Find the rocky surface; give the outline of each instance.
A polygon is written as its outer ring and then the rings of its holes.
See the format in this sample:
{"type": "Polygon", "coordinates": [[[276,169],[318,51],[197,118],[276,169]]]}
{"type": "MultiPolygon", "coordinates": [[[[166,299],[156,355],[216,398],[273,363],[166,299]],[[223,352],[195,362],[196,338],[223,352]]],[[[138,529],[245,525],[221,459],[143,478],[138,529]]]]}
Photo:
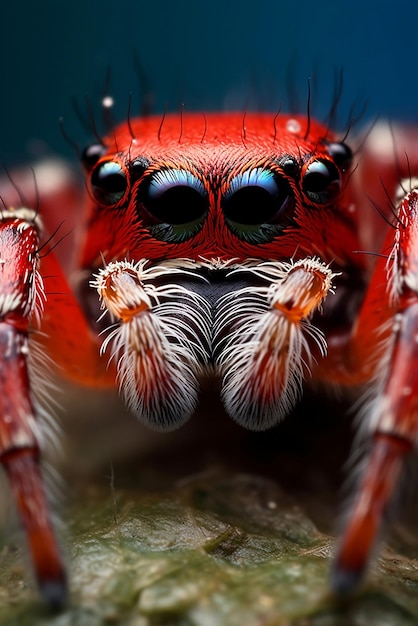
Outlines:
{"type": "Polygon", "coordinates": [[[190,432],[181,442],[169,438],[160,452],[151,451],[111,465],[105,461],[90,478],[77,476],[67,480],[73,500],[67,511],[59,512],[68,524],[62,542],[67,557],[71,584],[70,605],[63,611],[52,615],[43,607],[32,584],[25,552],[16,536],[9,537],[0,554],[0,626],[372,626],[406,626],[418,624],[418,566],[417,515],[412,510],[410,522],[394,526],[389,538],[391,549],[384,545],[362,590],[354,597],[341,603],[329,593],[328,581],[342,466],[346,452],[346,433],[337,433],[333,421],[321,424],[317,405],[309,404],[308,418],[297,419],[271,433],[250,436],[233,424],[225,430],[198,427],[200,436],[190,432]]]}

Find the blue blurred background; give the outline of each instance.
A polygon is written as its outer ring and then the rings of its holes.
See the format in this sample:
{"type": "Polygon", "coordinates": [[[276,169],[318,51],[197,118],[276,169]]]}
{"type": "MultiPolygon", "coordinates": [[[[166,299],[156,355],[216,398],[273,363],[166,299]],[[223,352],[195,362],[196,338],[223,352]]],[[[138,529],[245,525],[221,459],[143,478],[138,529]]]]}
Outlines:
{"type": "Polygon", "coordinates": [[[10,164],[50,149],[62,154],[72,154],[59,130],[58,117],[63,116],[68,134],[82,144],[87,138],[74,112],[72,101],[75,97],[85,111],[85,96],[97,103],[103,92],[107,71],[111,67],[111,94],[116,100],[115,115],[122,120],[126,115],[129,93],[133,93],[132,111],[140,111],[141,95],[133,58],[137,55],[147,76],[154,110],[159,113],[167,103],[170,110],[178,110],[181,102],[189,110],[264,108],[275,111],[282,100],[286,104],[289,91],[299,95],[301,106],[305,107],[308,76],[318,86],[313,97],[314,112],[322,116],[331,102],[335,73],[344,68],[344,93],[340,109],[342,126],[353,103],[359,111],[367,100],[366,120],[379,116],[418,122],[418,85],[417,74],[418,52],[418,2],[414,0],[353,0],[346,2],[335,0],[256,0],[169,1],[109,0],[50,0],[10,2],[3,1],[0,10],[1,37],[0,159],[10,164]]]}

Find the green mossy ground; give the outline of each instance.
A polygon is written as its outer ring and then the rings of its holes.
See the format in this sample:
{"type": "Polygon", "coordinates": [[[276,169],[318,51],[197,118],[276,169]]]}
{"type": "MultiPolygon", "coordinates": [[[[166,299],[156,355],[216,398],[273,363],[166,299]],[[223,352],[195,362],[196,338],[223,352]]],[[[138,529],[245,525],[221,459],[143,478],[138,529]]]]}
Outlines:
{"type": "Polygon", "coordinates": [[[66,543],[71,582],[71,603],[61,614],[50,615],[42,608],[21,564],[21,555],[13,548],[4,548],[2,555],[0,625],[21,626],[35,624],[50,626],[84,626],[115,625],[138,626],[261,626],[274,625],[321,626],[418,624],[418,562],[387,553],[379,562],[362,592],[349,602],[338,603],[327,590],[329,564],[332,548],[332,538],[319,532],[307,516],[269,480],[251,475],[218,475],[193,481],[171,493],[153,493],[137,490],[118,491],[116,498],[95,488],[89,488],[84,495],[83,505],[71,515],[70,536],[66,543]]]}
{"type": "MultiPolygon", "coordinates": [[[[336,497],[329,498],[329,486],[324,477],[333,478],[328,462],[335,452],[331,444],[335,434],[323,428],[322,435],[310,436],[308,422],[302,422],[304,437],[298,424],[295,432],[259,436],[253,451],[246,438],[237,441],[235,427],[223,439],[228,451],[215,434],[216,448],[225,465],[208,460],[199,447],[188,442],[178,449],[162,453],[125,468],[127,480],[116,467],[114,486],[110,486],[108,469],[100,472],[88,483],[73,482],[72,489],[77,494],[66,516],[68,527],[62,542],[69,566],[71,592],[69,606],[61,613],[51,614],[42,606],[31,580],[24,553],[19,542],[10,541],[0,552],[0,626],[336,626],[418,626],[418,567],[416,542],[408,540],[414,535],[414,523],[394,533],[391,539],[393,549],[384,547],[362,590],[350,600],[339,602],[329,593],[328,580],[334,540],[331,535],[336,497]],[[278,452],[279,464],[265,470],[270,447],[278,452]],[[254,462],[256,448],[262,451],[262,462],[254,462]],[[318,469],[318,459],[326,460],[322,475],[318,469]]],[[[205,437],[205,450],[213,444],[205,437]]]]}

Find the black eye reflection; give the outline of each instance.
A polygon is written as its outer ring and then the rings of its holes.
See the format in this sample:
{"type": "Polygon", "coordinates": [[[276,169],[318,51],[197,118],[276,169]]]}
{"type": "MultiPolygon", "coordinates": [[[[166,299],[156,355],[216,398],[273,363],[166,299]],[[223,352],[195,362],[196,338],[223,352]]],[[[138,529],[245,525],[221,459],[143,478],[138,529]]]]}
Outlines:
{"type": "Polygon", "coordinates": [[[302,189],[306,196],[315,204],[324,205],[333,201],[339,194],[341,187],[341,179],[339,170],[332,161],[324,159],[314,159],[303,168],[302,175],[302,189]]]}
{"type": "Polygon", "coordinates": [[[331,142],[326,144],[326,148],[328,153],[332,158],[335,164],[343,171],[347,170],[351,166],[353,155],[351,148],[343,142],[331,142]]]}
{"type": "Polygon", "coordinates": [[[137,157],[128,164],[130,174],[132,179],[136,180],[140,178],[144,173],[150,164],[147,158],[140,156],[142,157],[137,157]]]}
{"type": "Polygon", "coordinates": [[[209,200],[207,192],[201,180],[186,169],[165,168],[155,171],[148,179],[145,185],[139,188],[138,199],[144,210],[143,220],[145,224],[156,238],[169,242],[177,242],[185,240],[196,234],[202,226],[209,208],[209,200]]]}
{"type": "Polygon", "coordinates": [[[93,171],[90,179],[91,191],[95,199],[101,204],[108,206],[117,204],[124,196],[128,187],[128,182],[125,170],[119,162],[111,160],[100,162],[93,171]]]}
{"type": "Polygon", "coordinates": [[[290,222],[290,217],[293,210],[293,194],[286,180],[269,170],[260,167],[245,171],[233,178],[227,191],[222,198],[221,204],[228,226],[242,239],[254,243],[260,243],[271,240],[275,236],[290,222]]]}
{"type": "Polygon", "coordinates": [[[89,172],[99,160],[101,158],[106,154],[107,150],[106,146],[102,144],[91,144],[84,149],[81,155],[81,161],[84,167],[89,172]]]}

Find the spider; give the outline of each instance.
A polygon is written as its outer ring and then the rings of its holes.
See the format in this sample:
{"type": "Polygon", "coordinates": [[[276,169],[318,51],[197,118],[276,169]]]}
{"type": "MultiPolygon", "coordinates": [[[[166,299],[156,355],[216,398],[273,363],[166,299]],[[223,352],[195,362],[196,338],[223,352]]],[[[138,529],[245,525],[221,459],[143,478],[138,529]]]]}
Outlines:
{"type": "Polygon", "coordinates": [[[418,357],[417,191],[411,162],[404,168],[394,155],[387,163],[365,150],[353,153],[346,140],[310,116],[277,114],[183,114],[129,119],[81,153],[87,186],[82,214],[74,206],[76,198],[49,197],[39,176],[39,202],[25,197],[11,201],[12,193],[3,189],[0,244],[0,291],[2,360],[0,364],[0,456],[26,533],[39,591],[50,606],[62,606],[67,594],[67,577],[48,509],[40,466],[43,435],[38,418],[48,412],[45,354],[70,379],[98,388],[116,384],[129,410],[153,429],[169,431],[183,425],[196,410],[202,377],[220,380],[222,401],[229,416],[247,429],[266,430],[284,418],[299,400],[305,380],[352,389],[363,398],[359,421],[366,451],[356,490],[338,543],[330,583],[337,594],[352,592],[363,580],[389,502],[405,458],[415,444],[417,425],[418,380],[413,366],[418,357]],[[54,244],[53,223],[57,219],[76,224],[74,290],[69,285],[70,249],[54,244]],[[373,188],[380,195],[374,208],[365,194],[373,188]],[[385,186],[376,183],[376,170],[384,177],[385,186]]]}

